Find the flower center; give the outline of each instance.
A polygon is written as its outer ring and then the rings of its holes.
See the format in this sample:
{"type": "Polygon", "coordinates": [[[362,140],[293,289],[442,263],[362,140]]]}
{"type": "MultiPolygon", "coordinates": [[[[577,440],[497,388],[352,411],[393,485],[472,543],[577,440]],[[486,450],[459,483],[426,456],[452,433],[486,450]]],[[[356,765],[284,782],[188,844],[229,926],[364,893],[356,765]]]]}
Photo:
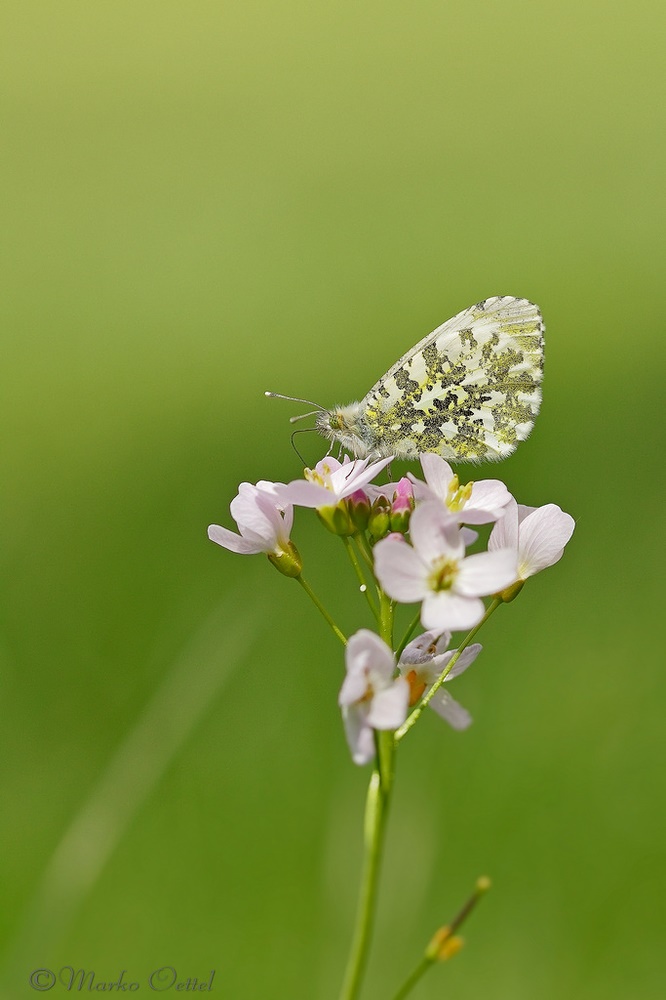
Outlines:
{"type": "Polygon", "coordinates": [[[445,557],[440,557],[433,565],[431,573],[428,582],[431,590],[437,592],[450,589],[454,583],[458,570],[458,561],[445,557]]]}
{"type": "Polygon", "coordinates": [[[420,678],[415,669],[411,669],[406,676],[409,686],[409,705],[410,707],[414,705],[419,701],[427,686],[427,684],[420,678]]]}
{"type": "Polygon", "coordinates": [[[470,482],[463,486],[459,486],[459,478],[455,474],[449,483],[447,491],[446,504],[453,513],[462,510],[471,496],[474,483],[470,482]]]}
{"type": "Polygon", "coordinates": [[[329,478],[331,474],[331,468],[326,464],[322,464],[322,471],[321,473],[314,469],[305,469],[304,472],[305,479],[311,482],[324,487],[330,490],[329,478]]]}

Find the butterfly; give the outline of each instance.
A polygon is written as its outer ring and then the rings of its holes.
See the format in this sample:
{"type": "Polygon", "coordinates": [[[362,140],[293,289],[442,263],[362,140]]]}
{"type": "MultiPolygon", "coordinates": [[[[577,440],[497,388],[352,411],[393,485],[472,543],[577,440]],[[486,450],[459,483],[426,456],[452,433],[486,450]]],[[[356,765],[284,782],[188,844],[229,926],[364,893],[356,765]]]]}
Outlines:
{"type": "MultiPolygon", "coordinates": [[[[412,459],[427,451],[456,462],[498,461],[508,456],[529,435],[540,407],[543,366],[544,325],[538,306],[524,298],[497,296],[476,303],[435,329],[394,364],[361,401],[329,409],[317,405],[315,428],[320,434],[358,457],[412,459]]],[[[312,403],[269,391],[265,395],[312,403]]]]}
{"type": "Polygon", "coordinates": [[[405,354],[382,376],[361,401],[317,413],[316,429],[326,438],[359,457],[413,459],[423,452],[434,452],[446,459],[459,462],[497,461],[506,457],[529,435],[540,407],[543,366],[544,324],[538,307],[526,299],[500,295],[476,303],[441,325],[405,354]]]}

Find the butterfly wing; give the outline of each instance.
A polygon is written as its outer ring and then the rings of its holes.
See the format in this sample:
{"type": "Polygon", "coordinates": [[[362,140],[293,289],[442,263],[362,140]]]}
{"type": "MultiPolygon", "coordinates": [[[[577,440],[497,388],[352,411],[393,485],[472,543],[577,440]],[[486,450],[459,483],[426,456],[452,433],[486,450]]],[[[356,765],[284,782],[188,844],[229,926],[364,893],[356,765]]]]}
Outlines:
{"type": "Polygon", "coordinates": [[[525,299],[499,295],[475,304],[438,327],[403,357],[376,384],[359,404],[375,453],[412,459],[422,452],[436,452],[447,460],[474,462],[504,459],[530,433],[541,402],[544,325],[538,307],[525,299]]]}

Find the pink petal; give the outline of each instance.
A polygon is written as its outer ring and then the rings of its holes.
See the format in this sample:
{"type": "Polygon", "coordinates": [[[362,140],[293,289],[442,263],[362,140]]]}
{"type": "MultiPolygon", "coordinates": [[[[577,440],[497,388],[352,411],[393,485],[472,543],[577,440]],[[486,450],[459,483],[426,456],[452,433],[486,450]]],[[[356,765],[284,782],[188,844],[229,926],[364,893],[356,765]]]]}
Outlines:
{"type": "Polygon", "coordinates": [[[244,538],[237,534],[219,525],[211,525],[208,529],[208,536],[210,540],[231,551],[242,554],[256,554],[265,550],[261,542],[244,538]]]}
{"type": "Polygon", "coordinates": [[[335,506],[338,500],[335,494],[321,485],[304,480],[294,480],[285,486],[277,492],[279,500],[300,506],[312,508],[330,506],[335,506]]]}
{"type": "Polygon", "coordinates": [[[378,475],[392,460],[392,456],[366,465],[367,459],[357,461],[348,467],[344,465],[330,476],[330,480],[338,496],[342,498],[363,487],[378,475]]]}
{"type": "Polygon", "coordinates": [[[230,505],[230,512],[237,523],[244,537],[257,542],[268,543],[268,549],[274,548],[276,537],[275,523],[273,517],[279,515],[273,505],[273,516],[270,513],[271,500],[250,484],[242,483],[239,488],[239,493],[232,501],[230,505]]]}

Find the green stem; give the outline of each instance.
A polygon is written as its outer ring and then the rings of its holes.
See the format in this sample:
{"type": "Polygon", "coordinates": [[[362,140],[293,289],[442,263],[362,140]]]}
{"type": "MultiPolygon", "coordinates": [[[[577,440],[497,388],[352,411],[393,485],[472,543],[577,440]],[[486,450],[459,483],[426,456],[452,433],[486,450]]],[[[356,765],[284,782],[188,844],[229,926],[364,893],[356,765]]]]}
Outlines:
{"type": "Polygon", "coordinates": [[[394,996],[393,1000],[404,1000],[428,969],[439,961],[443,960],[442,949],[453,936],[468,917],[482,896],[489,890],[491,883],[487,877],[482,877],[477,880],[474,891],[455,917],[449,924],[439,929],[429,943],[422,958],[394,996]]]}
{"type": "Polygon", "coordinates": [[[406,647],[413,633],[420,621],[421,608],[420,607],[405,633],[401,642],[396,652],[396,657],[398,660],[406,647]]]}
{"type": "Polygon", "coordinates": [[[404,1000],[428,969],[432,966],[433,962],[430,958],[424,956],[405,981],[395,995],[394,1000],[404,1000]]]}
{"type": "Polygon", "coordinates": [[[415,724],[424,710],[443,683],[464,650],[493,613],[503,602],[502,597],[495,597],[486,610],[482,619],[467,635],[443,671],[421,701],[414,709],[400,728],[395,733],[396,742],[400,741],[415,724]]]}
{"type": "Polygon", "coordinates": [[[354,536],[360,551],[363,558],[372,571],[374,567],[374,560],[372,550],[367,538],[365,532],[359,532],[354,536]]]}
{"type": "Polygon", "coordinates": [[[347,644],[347,639],[344,634],[339,628],[307,582],[302,576],[298,576],[296,579],[311,599],[326,621],[338,639],[345,645],[347,644]]]}
{"type": "Polygon", "coordinates": [[[388,808],[394,773],[394,754],[395,746],[392,732],[376,732],[377,754],[367,794],[364,827],[364,861],[354,934],[343,985],[339,1000],[354,1000],[358,997],[367,962],[374,923],[379,877],[388,808]]]}
{"type": "Polygon", "coordinates": [[[379,612],[368,589],[368,586],[360,563],[350,538],[347,536],[342,536],[342,540],[344,544],[360,585],[361,592],[365,595],[369,606],[375,619],[379,621],[379,612]]]}
{"type": "MultiPolygon", "coordinates": [[[[339,1000],[355,1000],[359,995],[368,957],[374,923],[380,870],[389,804],[395,772],[395,744],[393,731],[375,731],[376,755],[367,795],[364,825],[364,860],[354,933],[339,1000]]],[[[393,627],[393,607],[389,598],[380,591],[380,635],[391,646],[393,627]]]]}

